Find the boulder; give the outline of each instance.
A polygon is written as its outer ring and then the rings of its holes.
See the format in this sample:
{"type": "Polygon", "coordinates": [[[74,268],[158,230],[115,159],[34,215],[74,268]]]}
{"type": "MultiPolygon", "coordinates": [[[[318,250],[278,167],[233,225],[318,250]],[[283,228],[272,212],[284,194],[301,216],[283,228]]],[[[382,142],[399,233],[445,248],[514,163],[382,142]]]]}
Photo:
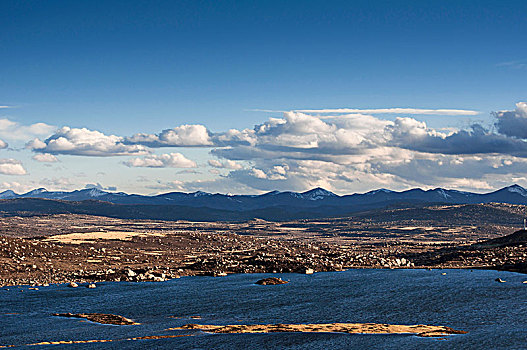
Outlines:
{"type": "Polygon", "coordinates": [[[279,278],[273,277],[268,278],[262,279],[256,282],[256,284],[261,285],[273,285],[286,284],[290,282],[286,281],[285,281],[279,278]]]}

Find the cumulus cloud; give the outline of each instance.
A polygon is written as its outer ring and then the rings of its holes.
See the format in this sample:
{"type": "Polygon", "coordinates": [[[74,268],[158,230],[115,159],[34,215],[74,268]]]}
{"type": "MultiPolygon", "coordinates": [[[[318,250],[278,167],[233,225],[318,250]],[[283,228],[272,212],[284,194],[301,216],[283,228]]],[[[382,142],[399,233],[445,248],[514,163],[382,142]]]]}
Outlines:
{"type": "Polygon", "coordinates": [[[97,189],[105,191],[116,191],[118,187],[112,186],[105,187],[100,184],[101,183],[98,183],[94,184],[87,184],[85,185],[85,189],[97,189]]]}
{"type": "Polygon", "coordinates": [[[129,167],[138,167],[161,168],[194,168],[198,165],[193,161],[187,158],[180,153],[172,153],[168,154],[154,155],[149,155],[142,158],[133,158],[123,163],[129,167]]]}
{"type": "Polygon", "coordinates": [[[50,134],[55,130],[54,126],[43,123],[37,123],[29,125],[23,125],[17,122],[10,120],[6,118],[2,118],[0,121],[0,137],[11,140],[27,140],[27,139],[35,136],[42,135],[46,136],[50,134]]]}
{"type": "Polygon", "coordinates": [[[8,145],[5,141],[1,140],[0,141],[0,149],[5,149],[9,146],[8,145]]]}
{"type": "Polygon", "coordinates": [[[213,144],[208,131],[204,125],[182,125],[171,129],[165,129],[159,134],[148,134],[142,133],[136,134],[131,137],[126,138],[125,142],[128,144],[137,144],[152,147],[195,147],[212,146],[213,144]]]}
{"type": "Polygon", "coordinates": [[[47,153],[38,153],[33,156],[32,159],[39,162],[48,162],[46,163],[58,162],[58,160],[54,155],[47,153]]]}
{"type": "Polygon", "coordinates": [[[493,113],[497,120],[495,125],[499,133],[505,135],[523,139],[527,139],[527,103],[523,102],[516,103],[516,109],[512,111],[508,110],[493,113]]]}
{"type": "Polygon", "coordinates": [[[184,182],[177,180],[169,181],[155,180],[144,187],[151,190],[155,190],[156,192],[157,193],[161,191],[165,192],[168,191],[183,191],[187,190],[184,185],[184,182]]]}
{"type": "MultiPolygon", "coordinates": [[[[218,168],[226,161],[243,161],[249,164],[248,168],[234,169],[227,176],[230,182],[237,182],[261,190],[284,189],[304,189],[316,186],[348,192],[350,188],[363,189],[382,187],[402,189],[412,186],[427,186],[450,185],[455,188],[474,188],[484,189],[499,181],[505,181],[507,174],[518,177],[527,163],[527,142],[498,128],[497,132],[475,123],[466,129],[445,128],[435,129],[412,117],[398,117],[393,120],[388,120],[369,115],[357,113],[364,110],[340,110],[353,113],[334,118],[327,118],[308,114],[313,111],[286,111],[281,118],[271,118],[249,130],[229,130],[229,135],[244,135],[246,141],[229,143],[231,138],[224,133],[224,142],[220,144],[218,134],[211,134],[217,145],[210,152],[219,159],[208,163],[218,168]]],[[[366,111],[378,113],[403,113],[472,115],[478,112],[451,110],[390,110],[366,111]]],[[[523,104],[518,104],[513,118],[523,118],[523,104]]],[[[217,178],[218,186],[225,182],[227,178],[217,178]]],[[[504,118],[503,113],[496,118],[504,118]]]]}
{"type": "Polygon", "coordinates": [[[21,162],[15,159],[0,159],[0,174],[11,175],[24,175],[27,173],[23,166],[21,162]]]}
{"type": "Polygon", "coordinates": [[[212,159],[208,161],[209,165],[215,168],[221,168],[225,169],[238,170],[243,168],[244,167],[240,164],[234,161],[230,160],[226,160],[221,162],[217,160],[213,159],[212,159]]]}
{"type": "Polygon", "coordinates": [[[527,104],[519,103],[514,111],[495,112],[495,128],[487,128],[476,122],[467,128],[434,128],[411,115],[475,115],[479,112],[469,110],[396,108],[363,110],[355,109],[286,111],[279,117],[273,117],[251,128],[237,129],[214,133],[201,124],[183,125],[154,134],[139,133],[129,137],[121,137],[84,129],[62,128],[46,140],[34,139],[27,146],[39,154],[71,154],[97,156],[147,154],[124,162],[128,167],[173,168],[197,168],[196,163],[179,153],[149,154],[149,148],[168,147],[208,147],[214,159],[207,160],[214,176],[208,175],[208,180],[175,183],[159,182],[150,189],[170,188],[197,189],[201,186],[220,189],[287,190],[303,190],[318,186],[342,193],[382,187],[400,189],[417,186],[449,186],[462,189],[485,189],[514,178],[522,178],[527,160],[527,133],[523,124],[527,118],[527,104]],[[384,119],[373,114],[407,114],[384,119]],[[334,113],[329,116],[320,116],[316,114],[334,113]]]}
{"type": "Polygon", "coordinates": [[[44,178],[39,182],[38,187],[43,187],[50,191],[65,190],[73,190],[78,188],[78,184],[76,183],[74,178],[62,177],[53,177],[51,178],[44,178]]]}
{"type": "Polygon", "coordinates": [[[146,148],[141,145],[129,145],[123,143],[123,138],[115,135],[106,135],[98,131],[91,130],[84,128],[78,128],[62,127],[51,136],[43,141],[37,138],[27,143],[26,146],[35,152],[53,154],[60,154],[101,157],[112,156],[121,156],[148,153],[146,148]]]}
{"type": "Polygon", "coordinates": [[[387,128],[391,133],[393,145],[399,147],[421,152],[437,153],[444,154],[501,154],[512,155],[520,157],[527,157],[527,142],[501,134],[497,134],[490,131],[479,124],[473,124],[469,130],[461,130],[447,135],[427,128],[425,123],[414,120],[410,118],[397,118],[394,124],[387,128]]]}
{"type": "Polygon", "coordinates": [[[10,182],[5,181],[7,182],[1,182],[0,185],[0,192],[2,192],[8,190],[14,191],[16,193],[24,193],[29,191],[35,188],[36,187],[32,184],[22,183],[16,181],[10,182]]]}

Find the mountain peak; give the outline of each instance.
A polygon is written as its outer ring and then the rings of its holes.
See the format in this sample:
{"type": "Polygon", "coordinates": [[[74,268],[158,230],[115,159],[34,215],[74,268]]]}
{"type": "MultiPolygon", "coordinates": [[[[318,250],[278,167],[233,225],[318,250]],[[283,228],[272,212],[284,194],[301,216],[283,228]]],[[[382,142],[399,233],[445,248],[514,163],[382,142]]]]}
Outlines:
{"type": "Polygon", "coordinates": [[[313,200],[316,200],[323,199],[327,197],[336,197],[336,194],[333,193],[327,190],[320,187],[318,187],[302,193],[301,192],[302,198],[313,200]]]}
{"type": "Polygon", "coordinates": [[[14,191],[10,190],[7,190],[0,193],[0,199],[6,199],[13,198],[17,196],[18,196],[14,191]]]}
{"type": "Polygon", "coordinates": [[[43,188],[39,188],[32,190],[24,194],[25,195],[37,195],[48,192],[47,189],[43,188]]]}
{"type": "Polygon", "coordinates": [[[97,197],[108,194],[109,193],[98,188],[94,187],[95,188],[89,188],[82,191],[84,191],[91,197],[97,197]]]}
{"type": "Polygon", "coordinates": [[[381,188],[379,189],[370,191],[365,194],[372,195],[379,193],[393,193],[394,191],[383,188],[381,188]]]}
{"type": "Polygon", "coordinates": [[[527,190],[521,186],[516,184],[506,187],[507,191],[513,193],[517,193],[524,197],[527,197],[527,190]]]}
{"type": "Polygon", "coordinates": [[[192,192],[193,197],[200,197],[207,196],[211,196],[212,194],[202,191],[197,191],[193,193],[192,192]]]}

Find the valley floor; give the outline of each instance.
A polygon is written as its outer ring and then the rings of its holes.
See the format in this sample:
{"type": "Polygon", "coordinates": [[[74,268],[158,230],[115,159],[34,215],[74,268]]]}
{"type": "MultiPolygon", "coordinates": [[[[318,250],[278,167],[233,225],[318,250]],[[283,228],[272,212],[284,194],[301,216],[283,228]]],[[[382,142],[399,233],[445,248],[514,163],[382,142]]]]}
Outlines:
{"type": "Polygon", "coordinates": [[[449,206],[376,211],[345,218],[274,223],[261,220],[240,223],[126,220],[83,215],[5,216],[0,218],[0,286],[28,284],[33,285],[71,282],[82,283],[104,281],[159,281],[189,275],[221,276],[227,273],[261,273],[337,271],[352,268],[483,268],[527,272],[527,235],[523,231],[507,241],[487,241],[515,232],[513,223],[518,222],[525,208],[521,206],[495,204],[487,205],[449,206]]]}

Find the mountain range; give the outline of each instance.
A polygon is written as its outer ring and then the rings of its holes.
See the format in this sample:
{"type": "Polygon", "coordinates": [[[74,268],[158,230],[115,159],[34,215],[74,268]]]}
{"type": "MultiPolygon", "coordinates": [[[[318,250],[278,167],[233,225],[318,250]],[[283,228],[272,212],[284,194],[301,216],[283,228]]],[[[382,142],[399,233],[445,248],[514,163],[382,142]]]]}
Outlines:
{"type": "Polygon", "coordinates": [[[0,193],[0,211],[7,213],[23,211],[30,213],[79,213],[119,217],[176,220],[182,219],[191,220],[243,220],[255,218],[274,220],[343,216],[356,212],[395,206],[409,206],[431,204],[471,204],[495,202],[527,205],[527,190],[519,185],[512,185],[499,190],[483,194],[438,188],[429,190],[415,189],[400,192],[384,189],[380,189],[364,193],[339,196],[322,188],[317,188],[304,192],[284,192],[274,191],[259,195],[237,195],[213,194],[199,191],[191,193],[173,192],[151,196],[104,191],[97,188],[70,191],[48,191],[42,187],[26,193],[18,194],[10,190],[0,193]]]}

